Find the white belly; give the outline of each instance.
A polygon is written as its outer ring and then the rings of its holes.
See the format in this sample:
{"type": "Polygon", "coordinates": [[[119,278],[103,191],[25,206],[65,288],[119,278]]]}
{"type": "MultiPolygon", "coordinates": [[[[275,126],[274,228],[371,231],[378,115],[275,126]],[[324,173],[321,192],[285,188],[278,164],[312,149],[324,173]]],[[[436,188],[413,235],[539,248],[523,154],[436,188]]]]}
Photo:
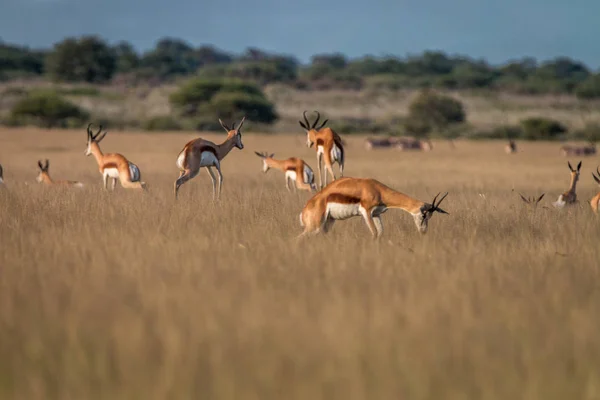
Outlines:
{"type": "Polygon", "coordinates": [[[200,166],[203,167],[212,166],[217,165],[219,161],[213,153],[209,151],[205,151],[201,153],[200,162],[200,166]]]}
{"type": "Polygon", "coordinates": [[[353,204],[346,204],[329,202],[327,205],[326,215],[332,219],[341,220],[346,219],[352,217],[361,215],[361,207],[359,203],[353,204]]]}
{"type": "Polygon", "coordinates": [[[296,181],[297,176],[296,172],[292,170],[289,170],[285,172],[286,180],[290,179],[294,181],[296,181]]]}
{"type": "Polygon", "coordinates": [[[117,168],[105,168],[103,172],[103,175],[112,178],[119,178],[119,172],[117,168]]]}

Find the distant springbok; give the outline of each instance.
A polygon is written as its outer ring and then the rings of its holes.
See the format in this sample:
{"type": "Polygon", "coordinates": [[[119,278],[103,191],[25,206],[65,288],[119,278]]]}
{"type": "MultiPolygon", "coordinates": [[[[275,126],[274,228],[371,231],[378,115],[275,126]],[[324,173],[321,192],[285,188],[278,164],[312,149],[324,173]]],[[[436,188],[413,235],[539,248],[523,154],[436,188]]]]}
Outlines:
{"type": "Polygon", "coordinates": [[[420,140],[410,137],[403,137],[398,139],[395,145],[396,148],[402,151],[407,150],[432,151],[433,145],[429,139],[424,140],[420,140]]]}
{"type": "Polygon", "coordinates": [[[579,178],[582,161],[580,161],[577,166],[577,169],[574,169],[568,161],[568,166],[570,170],[571,177],[569,189],[565,193],[560,194],[556,202],[552,203],[554,207],[558,208],[562,208],[566,205],[571,205],[577,203],[576,186],[579,178]]]}
{"type": "Polygon", "coordinates": [[[236,129],[234,123],[230,128],[219,119],[221,125],[227,133],[227,137],[224,142],[218,145],[210,141],[201,138],[193,139],[187,143],[178,155],[176,163],[180,170],[180,174],[174,184],[174,192],[176,200],[181,185],[193,178],[197,175],[202,167],[206,168],[211,178],[213,186],[213,200],[219,200],[223,182],[223,177],[221,172],[220,163],[223,159],[235,147],[241,150],[245,147],[242,142],[242,136],[241,129],[245,120],[244,116],[236,129]],[[216,178],[212,168],[216,168],[219,179],[218,191],[217,192],[216,178]]]}
{"type": "Polygon", "coordinates": [[[121,154],[117,153],[108,153],[104,154],[101,150],[99,144],[102,139],[107,135],[107,131],[101,134],[103,128],[101,124],[98,131],[95,135],[91,130],[92,122],[87,126],[87,146],[84,154],[87,156],[93,155],[98,165],[101,175],[102,173],[104,189],[108,189],[108,179],[112,177],[112,190],[114,190],[116,185],[117,180],[119,180],[123,188],[142,189],[146,190],[146,183],[141,181],[141,174],[138,166],[131,162],[121,154]]]}
{"type": "Polygon", "coordinates": [[[525,198],[520,192],[519,195],[524,202],[530,206],[535,207],[533,208],[537,207],[537,206],[543,197],[544,197],[545,193],[544,193],[541,195],[536,199],[536,198],[532,196],[532,197],[525,198]]]}
{"type": "Polygon", "coordinates": [[[276,169],[284,172],[285,176],[287,190],[290,191],[290,181],[294,182],[293,189],[298,189],[312,191],[316,191],[316,187],[314,181],[314,174],[311,168],[301,159],[293,157],[283,160],[277,160],[273,158],[275,154],[271,154],[255,152],[255,154],[263,160],[263,172],[266,173],[270,169],[276,169]]]}
{"type": "Polygon", "coordinates": [[[570,145],[565,145],[561,146],[560,151],[562,155],[566,157],[571,156],[591,156],[596,154],[596,148],[595,143],[591,142],[589,145],[576,146],[570,145]]]}
{"type": "Polygon", "coordinates": [[[397,138],[388,137],[386,138],[369,138],[365,139],[365,149],[368,150],[378,149],[385,148],[390,148],[394,147],[397,143],[397,138]]]}
{"type": "MultiPolygon", "coordinates": [[[[598,214],[598,210],[600,203],[600,192],[598,192],[590,201],[590,203],[591,207],[594,212],[594,213],[598,214]]],[[[597,176],[592,172],[593,179],[594,179],[596,183],[600,186],[600,171],[598,167],[596,171],[598,175],[597,176]]]]}
{"type": "Polygon", "coordinates": [[[508,144],[505,145],[505,152],[508,154],[513,154],[513,153],[517,152],[517,147],[515,141],[511,140],[509,140],[508,144]]]}
{"type": "Polygon", "coordinates": [[[72,187],[76,187],[80,188],[84,186],[82,183],[77,181],[61,180],[56,181],[51,178],[49,174],[49,161],[47,158],[45,161],[45,166],[39,159],[38,166],[40,170],[38,175],[36,178],[37,182],[42,184],[49,185],[63,186],[72,187]]]}

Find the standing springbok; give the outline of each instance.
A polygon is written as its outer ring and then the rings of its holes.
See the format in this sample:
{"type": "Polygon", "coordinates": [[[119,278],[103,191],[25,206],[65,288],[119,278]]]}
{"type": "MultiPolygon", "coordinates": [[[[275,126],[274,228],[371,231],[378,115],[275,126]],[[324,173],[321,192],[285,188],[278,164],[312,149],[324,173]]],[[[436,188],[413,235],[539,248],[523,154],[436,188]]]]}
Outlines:
{"type": "Polygon", "coordinates": [[[562,155],[566,157],[571,156],[591,156],[596,154],[596,148],[595,143],[591,142],[587,145],[578,146],[570,145],[564,145],[560,147],[560,151],[562,155]]]}
{"type": "Polygon", "coordinates": [[[345,153],[341,137],[330,128],[324,127],[328,120],[323,121],[320,126],[317,127],[320,117],[320,113],[316,110],[317,118],[311,126],[306,116],[306,111],[303,111],[304,122],[299,121],[300,126],[305,129],[307,136],[307,147],[311,147],[316,143],[317,160],[318,164],[317,167],[319,174],[319,188],[323,188],[327,183],[327,172],[329,172],[333,181],[337,180],[332,165],[337,162],[339,166],[340,176],[342,178],[345,159],[345,153]],[[322,165],[323,161],[326,169],[324,174],[322,165]]]}
{"type": "Polygon", "coordinates": [[[298,189],[312,191],[316,191],[316,187],[314,183],[314,174],[310,166],[301,159],[293,157],[283,160],[277,160],[273,158],[275,154],[271,154],[255,152],[255,154],[263,160],[263,172],[267,173],[269,169],[273,168],[284,172],[285,176],[287,190],[290,191],[290,181],[294,182],[293,189],[298,189]]]}
{"type": "Polygon", "coordinates": [[[577,166],[577,169],[573,169],[569,161],[568,166],[570,170],[571,177],[569,189],[565,193],[560,194],[556,202],[552,203],[554,207],[558,208],[562,208],[566,205],[571,205],[577,203],[576,186],[579,178],[582,161],[580,161],[577,166]]]}
{"type": "Polygon", "coordinates": [[[505,146],[505,152],[508,154],[512,154],[517,152],[517,148],[516,143],[514,140],[509,140],[509,141],[505,146]]]}
{"type": "Polygon", "coordinates": [[[401,209],[411,214],[418,231],[423,234],[427,232],[429,220],[435,212],[449,214],[438,206],[446,197],[448,192],[436,203],[439,193],[435,197],[431,204],[420,201],[390,188],[375,179],[343,177],[331,183],[311,198],[305,205],[300,215],[300,224],[305,228],[299,238],[308,234],[327,233],[336,220],[342,220],[357,216],[363,217],[374,239],[379,238],[383,232],[383,227],[380,216],[389,209],[394,208],[401,209]]]}
{"type": "Polygon", "coordinates": [[[61,180],[56,181],[51,178],[49,174],[49,161],[47,158],[45,161],[45,165],[42,164],[41,160],[38,160],[38,166],[40,170],[36,178],[37,182],[42,184],[49,185],[63,186],[83,188],[83,183],[77,181],[61,180]]]}
{"type": "Polygon", "coordinates": [[[245,147],[242,142],[242,136],[241,129],[245,120],[244,116],[236,129],[235,123],[229,128],[219,119],[221,125],[227,133],[227,137],[225,141],[218,145],[210,141],[200,138],[194,139],[188,142],[179,154],[176,163],[180,170],[180,174],[174,185],[174,190],[175,198],[177,199],[179,189],[181,185],[193,178],[197,175],[202,167],[206,167],[212,181],[213,187],[213,200],[220,199],[223,178],[220,167],[221,160],[235,147],[241,150],[245,147]],[[217,195],[216,180],[212,167],[216,168],[219,178],[218,194],[217,195]]]}
{"type": "Polygon", "coordinates": [[[104,131],[101,136],[100,134],[103,128],[101,124],[98,131],[95,135],[91,130],[92,122],[87,127],[87,147],[84,153],[87,156],[93,155],[98,165],[103,178],[104,189],[107,189],[108,179],[112,177],[112,190],[114,190],[116,185],[117,180],[119,180],[123,188],[142,189],[146,189],[146,183],[141,181],[141,176],[139,168],[122,155],[118,153],[109,153],[105,154],[100,150],[99,142],[103,140],[108,131],[104,131]]]}
{"type": "MultiPolygon", "coordinates": [[[[590,203],[591,207],[595,214],[598,214],[598,210],[600,203],[600,192],[598,192],[590,201],[590,203]]],[[[597,176],[592,172],[593,179],[594,179],[596,183],[600,186],[600,171],[598,167],[597,168],[597,176]]]]}

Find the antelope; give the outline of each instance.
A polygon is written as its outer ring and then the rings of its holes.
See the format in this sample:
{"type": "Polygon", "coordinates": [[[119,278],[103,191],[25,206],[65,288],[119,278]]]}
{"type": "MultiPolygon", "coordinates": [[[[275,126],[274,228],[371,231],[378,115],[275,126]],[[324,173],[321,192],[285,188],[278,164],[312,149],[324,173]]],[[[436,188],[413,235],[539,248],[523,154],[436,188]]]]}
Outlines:
{"type": "Polygon", "coordinates": [[[380,216],[389,209],[395,208],[403,210],[411,214],[418,231],[422,234],[427,233],[428,223],[434,212],[450,214],[438,207],[448,194],[447,192],[436,204],[439,193],[434,198],[431,204],[426,203],[394,190],[374,179],[362,178],[343,177],[331,183],[308,200],[299,216],[301,225],[305,229],[297,238],[310,234],[327,233],[336,220],[342,220],[357,216],[362,216],[374,239],[378,239],[383,234],[383,227],[380,216]]]}
{"type": "Polygon", "coordinates": [[[294,189],[299,189],[303,190],[316,191],[316,187],[314,183],[314,174],[311,168],[301,159],[293,157],[283,160],[277,160],[273,158],[274,154],[267,155],[267,153],[263,153],[255,152],[255,154],[263,160],[263,172],[267,173],[269,169],[273,168],[285,172],[286,187],[289,192],[290,190],[290,180],[294,183],[294,189]]]}
{"type": "Polygon", "coordinates": [[[429,151],[433,149],[433,146],[430,140],[422,141],[424,140],[418,140],[414,138],[410,137],[405,137],[399,139],[395,145],[396,148],[402,151],[405,150],[414,150],[429,151]]]}
{"type": "Polygon", "coordinates": [[[504,149],[507,154],[512,154],[516,152],[517,151],[517,147],[515,142],[513,140],[509,140],[508,144],[506,144],[504,149]]]}
{"type": "Polygon", "coordinates": [[[193,178],[197,175],[202,167],[206,167],[212,181],[213,189],[213,201],[220,198],[223,180],[220,165],[221,160],[235,147],[241,150],[245,147],[242,142],[242,136],[241,129],[245,120],[244,116],[236,129],[234,123],[230,128],[219,119],[221,125],[227,133],[227,137],[224,142],[218,145],[210,141],[200,138],[189,141],[180,152],[177,159],[176,164],[180,170],[180,174],[174,184],[174,190],[175,198],[177,199],[179,189],[181,185],[193,178]],[[217,170],[219,181],[218,193],[217,195],[216,178],[212,169],[213,167],[217,170]]]}
{"type": "Polygon", "coordinates": [[[571,177],[569,189],[565,193],[560,194],[556,202],[552,203],[556,208],[562,208],[566,205],[569,205],[577,203],[576,189],[576,185],[579,178],[582,162],[580,161],[577,166],[577,169],[573,169],[569,161],[568,166],[570,170],[571,177]]]}
{"type": "Polygon", "coordinates": [[[588,145],[579,146],[565,145],[561,146],[560,151],[562,155],[566,157],[569,156],[590,156],[596,154],[596,148],[595,143],[592,142],[588,145]]]}
{"type": "MultiPolygon", "coordinates": [[[[598,214],[598,208],[600,204],[600,192],[598,192],[590,201],[590,203],[591,207],[595,214],[598,214]]],[[[597,176],[592,172],[593,179],[594,179],[596,183],[600,186],[600,171],[597,166],[597,176]]]]}
{"type": "Polygon", "coordinates": [[[397,139],[389,137],[387,138],[367,138],[365,141],[365,149],[368,150],[376,149],[381,148],[389,148],[394,147],[397,143],[397,139]]]}
{"type": "Polygon", "coordinates": [[[87,127],[87,147],[84,153],[87,156],[93,155],[99,167],[99,170],[102,175],[104,188],[106,191],[108,183],[108,179],[112,177],[112,191],[116,186],[117,180],[119,180],[123,188],[140,189],[146,189],[146,183],[141,181],[141,175],[138,166],[131,162],[121,154],[117,153],[110,153],[104,154],[101,150],[99,144],[107,134],[106,130],[100,135],[103,128],[101,124],[98,131],[95,135],[91,130],[92,122],[87,127]]]}
{"type": "Polygon", "coordinates": [[[316,110],[317,117],[311,126],[306,116],[306,111],[303,111],[304,122],[299,121],[300,126],[307,132],[307,147],[311,147],[316,143],[317,160],[318,164],[317,168],[319,173],[319,188],[323,188],[327,183],[327,172],[329,172],[334,182],[337,179],[333,170],[333,164],[337,162],[339,164],[340,178],[343,174],[345,158],[345,153],[343,143],[341,137],[330,128],[324,128],[328,120],[323,121],[320,126],[317,127],[320,117],[320,113],[316,110]],[[324,175],[322,164],[323,160],[326,170],[324,175]]]}
{"type": "Polygon", "coordinates": [[[532,196],[532,197],[525,198],[520,192],[519,195],[524,202],[529,205],[535,208],[544,196],[546,194],[544,193],[536,199],[536,198],[532,196]]]}
{"type": "Polygon", "coordinates": [[[84,186],[81,182],[76,181],[60,180],[56,181],[51,178],[49,174],[49,161],[47,158],[45,161],[45,165],[38,159],[38,166],[40,170],[38,175],[36,178],[37,182],[42,184],[49,185],[56,185],[61,186],[76,187],[80,188],[84,186]]]}

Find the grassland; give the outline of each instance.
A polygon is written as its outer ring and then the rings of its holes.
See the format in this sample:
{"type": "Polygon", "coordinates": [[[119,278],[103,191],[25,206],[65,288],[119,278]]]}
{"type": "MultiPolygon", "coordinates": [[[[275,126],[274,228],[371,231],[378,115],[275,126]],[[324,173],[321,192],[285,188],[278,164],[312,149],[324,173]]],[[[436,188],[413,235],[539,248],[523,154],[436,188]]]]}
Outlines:
{"type": "MultiPolygon", "coordinates": [[[[118,190],[110,194],[101,190],[101,178],[93,159],[84,157],[85,131],[45,131],[33,129],[0,130],[0,162],[4,166],[6,186],[0,193],[0,397],[4,399],[478,399],[600,399],[600,221],[593,217],[587,200],[599,190],[590,176],[599,159],[584,158],[578,194],[582,204],[566,211],[540,207],[532,213],[517,196],[547,194],[540,205],[547,207],[568,184],[569,172],[556,143],[521,143],[519,154],[505,155],[501,143],[456,141],[456,149],[437,141],[430,153],[364,152],[360,137],[348,137],[346,175],[374,177],[399,190],[429,202],[438,191],[450,191],[443,207],[451,214],[433,216],[428,234],[419,236],[409,215],[389,210],[384,216],[384,237],[374,242],[360,219],[338,222],[329,235],[295,244],[293,238],[301,232],[297,216],[310,194],[286,192],[282,175],[272,171],[265,175],[253,150],[274,152],[279,157],[300,156],[315,168],[314,150],[305,148],[303,135],[244,135],[245,150],[234,149],[222,164],[225,180],[221,203],[212,204],[210,180],[206,171],[181,188],[179,202],[173,201],[172,184],[178,174],[174,159],[184,143],[198,133],[150,134],[111,132],[102,143],[103,151],[121,151],[139,166],[150,187],[147,193],[118,190]],[[89,185],[82,190],[51,189],[34,183],[37,159],[50,158],[50,174],[57,179],[78,179],[89,185]]],[[[203,135],[219,141],[223,135],[203,135]]]]}

